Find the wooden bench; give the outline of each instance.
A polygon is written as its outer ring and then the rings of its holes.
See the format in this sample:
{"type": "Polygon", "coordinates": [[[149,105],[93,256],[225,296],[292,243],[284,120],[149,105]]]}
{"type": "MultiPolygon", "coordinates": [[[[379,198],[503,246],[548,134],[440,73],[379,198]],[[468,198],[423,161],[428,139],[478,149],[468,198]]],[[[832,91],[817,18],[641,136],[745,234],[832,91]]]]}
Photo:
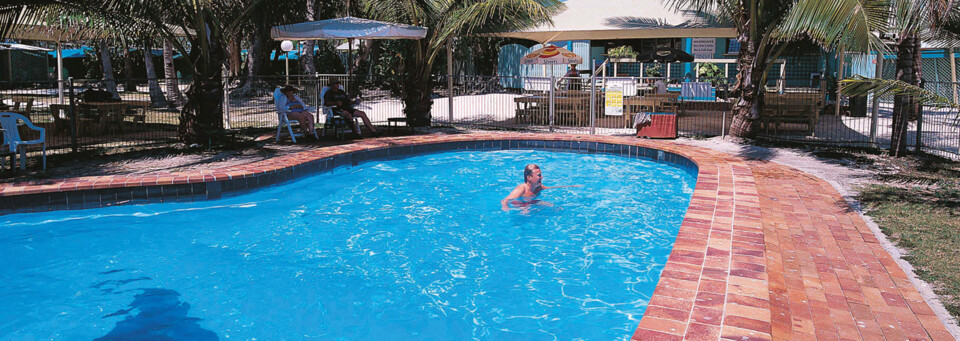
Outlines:
{"type": "Polygon", "coordinates": [[[806,125],[808,135],[813,132],[818,122],[822,99],[822,94],[818,93],[807,93],[789,94],[769,94],[764,97],[764,107],[760,117],[761,129],[765,129],[768,134],[772,124],[775,132],[778,132],[781,126],[788,123],[802,124],[806,125]]]}

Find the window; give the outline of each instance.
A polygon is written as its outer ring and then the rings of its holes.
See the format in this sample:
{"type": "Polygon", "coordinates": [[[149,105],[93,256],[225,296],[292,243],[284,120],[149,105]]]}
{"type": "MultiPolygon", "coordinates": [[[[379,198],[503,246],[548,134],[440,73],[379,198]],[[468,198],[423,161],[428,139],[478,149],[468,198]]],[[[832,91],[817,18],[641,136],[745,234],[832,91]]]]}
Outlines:
{"type": "Polygon", "coordinates": [[[738,54],[740,51],[740,43],[737,39],[733,38],[729,38],[728,40],[727,38],[727,43],[726,54],[738,54]]]}

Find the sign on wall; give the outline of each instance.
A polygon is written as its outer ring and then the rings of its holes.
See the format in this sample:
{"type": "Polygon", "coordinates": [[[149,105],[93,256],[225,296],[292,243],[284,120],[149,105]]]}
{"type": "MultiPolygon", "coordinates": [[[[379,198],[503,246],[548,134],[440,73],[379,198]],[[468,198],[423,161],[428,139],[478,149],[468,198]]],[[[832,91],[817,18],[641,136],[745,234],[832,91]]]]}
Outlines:
{"type": "Polygon", "coordinates": [[[620,84],[608,84],[605,89],[605,109],[604,114],[610,116],[623,116],[623,86],[620,84]]]}
{"type": "Polygon", "coordinates": [[[692,49],[691,53],[695,58],[700,59],[708,59],[713,58],[715,53],[716,47],[716,38],[692,38],[692,49]]]}

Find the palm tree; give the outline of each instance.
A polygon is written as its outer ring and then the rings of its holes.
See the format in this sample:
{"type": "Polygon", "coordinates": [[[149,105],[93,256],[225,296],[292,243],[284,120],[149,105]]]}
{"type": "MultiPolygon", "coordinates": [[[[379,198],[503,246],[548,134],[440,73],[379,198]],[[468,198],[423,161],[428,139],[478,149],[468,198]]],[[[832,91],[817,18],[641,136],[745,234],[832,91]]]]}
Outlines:
{"type": "Polygon", "coordinates": [[[847,51],[865,51],[883,45],[871,32],[885,28],[888,9],[884,0],[669,0],[673,6],[679,9],[693,9],[699,12],[712,14],[723,20],[733,23],[738,33],[737,40],[740,46],[737,62],[739,73],[732,93],[737,99],[733,107],[734,114],[730,133],[735,136],[750,137],[754,135],[763,104],[764,86],[769,69],[790,42],[800,39],[809,39],[827,49],[843,46],[847,51]]]}
{"type": "Polygon", "coordinates": [[[403,64],[398,72],[403,77],[400,89],[403,97],[404,113],[410,125],[417,126],[428,126],[431,120],[433,77],[434,66],[444,47],[454,37],[468,35],[489,30],[504,30],[521,29],[549,21],[551,16],[564,8],[561,2],[554,0],[498,0],[494,1],[472,0],[423,0],[407,1],[371,0],[364,5],[374,19],[397,22],[426,27],[429,31],[424,39],[406,42],[407,53],[403,55],[403,64]]]}
{"type": "Polygon", "coordinates": [[[144,57],[144,62],[148,84],[149,93],[151,101],[152,107],[164,107],[168,105],[159,84],[153,62],[153,56],[151,43],[151,39],[144,37],[142,49],[144,57]]]}
{"type": "Polygon", "coordinates": [[[174,108],[180,105],[184,102],[183,96],[179,88],[179,82],[173,60],[173,48],[169,41],[164,40],[163,45],[163,64],[166,88],[167,101],[170,108],[174,108]]]}
{"type": "Polygon", "coordinates": [[[955,41],[955,37],[960,33],[960,22],[956,13],[959,9],[949,0],[892,0],[890,4],[891,11],[889,32],[893,35],[896,56],[896,66],[895,79],[891,81],[876,79],[854,79],[845,83],[844,93],[865,95],[870,92],[894,94],[893,123],[890,151],[891,156],[898,157],[906,154],[907,139],[908,122],[916,119],[921,103],[931,103],[935,105],[945,105],[949,104],[937,96],[918,88],[922,76],[921,63],[921,41],[924,35],[929,38],[935,37],[940,39],[955,41]]]}

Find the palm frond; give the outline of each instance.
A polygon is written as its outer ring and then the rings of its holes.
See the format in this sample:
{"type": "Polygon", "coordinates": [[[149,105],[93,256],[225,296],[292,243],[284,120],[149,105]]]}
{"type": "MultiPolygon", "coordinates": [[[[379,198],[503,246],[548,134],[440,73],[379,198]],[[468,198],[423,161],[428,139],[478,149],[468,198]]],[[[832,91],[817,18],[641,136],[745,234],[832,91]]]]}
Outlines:
{"type": "Polygon", "coordinates": [[[892,80],[854,76],[856,78],[846,79],[841,82],[841,92],[847,96],[865,96],[872,94],[875,96],[904,95],[913,97],[923,104],[943,108],[960,108],[960,105],[935,93],[899,80],[892,80]]]}
{"type": "Polygon", "coordinates": [[[804,35],[827,49],[832,49],[839,45],[843,45],[846,51],[866,52],[872,50],[886,50],[885,46],[873,32],[887,32],[890,5],[889,0],[798,0],[790,9],[785,19],[779,26],[776,34],[780,40],[791,40],[804,35]]]}

